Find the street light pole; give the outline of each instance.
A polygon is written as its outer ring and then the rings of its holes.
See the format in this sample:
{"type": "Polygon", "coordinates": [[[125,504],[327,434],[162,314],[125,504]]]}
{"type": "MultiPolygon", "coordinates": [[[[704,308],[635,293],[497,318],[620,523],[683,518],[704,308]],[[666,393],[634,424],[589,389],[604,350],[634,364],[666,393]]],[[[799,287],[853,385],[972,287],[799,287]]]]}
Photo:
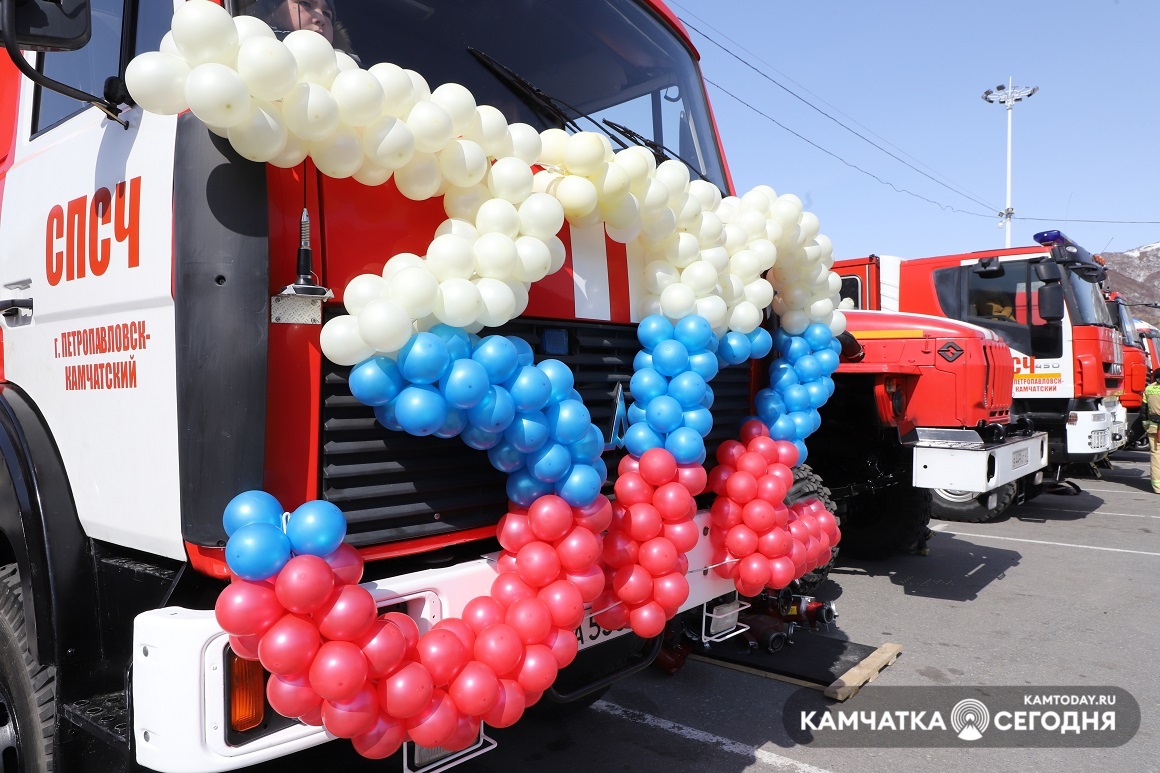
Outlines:
{"type": "Polygon", "coordinates": [[[1038,87],[1013,87],[1013,79],[1009,79],[1009,84],[1005,86],[1001,84],[994,89],[989,89],[983,93],[982,98],[987,102],[1005,105],[1007,112],[1007,153],[1006,176],[1006,208],[1000,215],[1004,220],[999,226],[1005,228],[1005,246],[1009,248],[1011,244],[1011,221],[1014,211],[1012,205],[1012,143],[1013,107],[1015,103],[1030,97],[1038,91],[1038,87]]]}

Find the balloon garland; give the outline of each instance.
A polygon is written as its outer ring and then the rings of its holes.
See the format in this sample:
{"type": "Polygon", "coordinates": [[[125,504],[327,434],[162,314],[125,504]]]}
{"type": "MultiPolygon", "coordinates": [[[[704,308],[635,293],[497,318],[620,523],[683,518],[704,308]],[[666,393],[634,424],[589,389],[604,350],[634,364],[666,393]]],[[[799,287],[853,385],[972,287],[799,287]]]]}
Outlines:
{"type": "Polygon", "coordinates": [[[615,153],[605,135],[512,124],[457,83],[431,89],[420,74],[384,62],[365,70],[315,32],[295,31],[280,41],[262,20],[231,16],[210,0],[188,0],[177,9],[160,51],[138,55],[125,70],[128,89],[145,111],[171,115],[189,109],[247,159],[293,168],[309,157],[322,174],[378,186],[392,179],[403,196],[418,201],[441,195],[447,215],[424,254],[391,255],[380,274],[359,275],[343,291],[346,311],[322,327],[321,349],[334,363],[351,366],[350,389],[388,430],[461,439],[508,475],[509,511],[498,524],[501,551],[492,590],[421,635],[413,620],[396,612],[377,617],[356,550],[344,544],[345,518],[331,503],[307,502],[286,517],[279,503],[263,491],[241,493],[224,511],[227,562],[236,577],[217,600],[216,615],[238,656],[259,660],[271,674],[267,694],[275,711],[351,739],[359,753],[376,759],[393,754],[407,737],[419,745],[465,748],[477,737],[481,721],[500,728],[514,723],[577,654],[573,630],[590,610],[602,626],[655,637],[689,596],[687,552],[698,542],[695,496],[708,487],[717,494],[710,531],[720,572],[747,594],[784,586],[822,562],[838,539],[836,524],[815,499],[786,508],[782,502],[832,384],[832,338],[845,329],[830,243],[798,198],[760,185],[741,197],[726,197],[675,160],[657,164],[652,152],[635,146],[615,153]],[[531,285],[563,267],[566,249],[556,235],[566,221],[578,228],[602,223],[610,239],[639,246],[646,258],[631,405],[614,505],[599,492],[607,479],[601,432],[593,426],[567,366],[553,359],[534,364],[532,349],[521,338],[475,335],[523,313],[531,285]],[[706,476],[704,438],[713,427],[711,381],[720,368],[766,356],[776,344],[780,354],[740,442],[722,444],[712,476],[706,476]],[[782,318],[776,341],[760,326],[766,307],[782,318]]]}

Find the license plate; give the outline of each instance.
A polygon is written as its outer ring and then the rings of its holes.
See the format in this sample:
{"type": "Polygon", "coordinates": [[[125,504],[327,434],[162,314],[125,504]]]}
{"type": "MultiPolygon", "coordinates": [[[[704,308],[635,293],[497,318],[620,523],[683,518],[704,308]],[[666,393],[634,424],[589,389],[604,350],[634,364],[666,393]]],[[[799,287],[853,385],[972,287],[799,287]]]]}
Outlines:
{"type": "Polygon", "coordinates": [[[588,617],[575,629],[575,633],[580,651],[631,632],[631,629],[627,628],[616,631],[610,631],[599,626],[592,617],[588,617]]]}
{"type": "Polygon", "coordinates": [[[1013,468],[1019,468],[1028,464],[1029,462],[1029,449],[1023,448],[1025,449],[1016,449],[1013,455],[1013,468]]]}

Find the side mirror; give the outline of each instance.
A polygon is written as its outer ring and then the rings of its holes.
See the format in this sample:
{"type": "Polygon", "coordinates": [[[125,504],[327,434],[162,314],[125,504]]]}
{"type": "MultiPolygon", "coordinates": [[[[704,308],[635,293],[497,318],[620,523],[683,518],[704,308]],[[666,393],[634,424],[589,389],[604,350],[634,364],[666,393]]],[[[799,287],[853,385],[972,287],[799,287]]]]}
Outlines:
{"type": "Polygon", "coordinates": [[[1058,282],[1062,282],[1062,272],[1058,264],[1052,260],[1044,260],[1034,264],[1035,273],[1037,278],[1041,281],[1047,283],[1058,282]]]}
{"type": "Polygon", "coordinates": [[[20,49],[28,51],[72,51],[83,47],[89,41],[91,34],[91,9],[89,0],[0,0],[4,6],[15,6],[11,9],[5,7],[2,19],[15,19],[10,31],[5,30],[5,37],[13,37],[20,49]]]}
{"type": "Polygon", "coordinates": [[[1037,292],[1037,303],[1039,316],[1046,321],[1051,322],[1063,321],[1065,306],[1063,288],[1059,282],[1042,285],[1037,292]]]}
{"type": "Polygon", "coordinates": [[[988,257],[980,259],[976,265],[971,268],[971,271],[982,278],[997,278],[1005,276],[1005,269],[1003,265],[997,257],[988,257]]]}

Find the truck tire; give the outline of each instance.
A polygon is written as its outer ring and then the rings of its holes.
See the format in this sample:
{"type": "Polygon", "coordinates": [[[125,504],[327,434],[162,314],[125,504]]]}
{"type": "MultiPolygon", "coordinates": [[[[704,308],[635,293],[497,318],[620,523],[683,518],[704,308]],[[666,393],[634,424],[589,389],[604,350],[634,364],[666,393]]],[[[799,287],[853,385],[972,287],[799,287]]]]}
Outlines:
{"type": "Polygon", "coordinates": [[[900,484],[881,491],[859,495],[848,501],[847,513],[841,524],[843,551],[849,555],[870,559],[883,558],[898,552],[924,552],[930,532],[928,527],[932,510],[932,495],[929,489],[916,488],[907,484],[900,484]]]}
{"type": "Polygon", "coordinates": [[[986,504],[989,494],[978,495],[973,492],[962,492],[939,489],[932,490],[933,497],[932,506],[932,517],[943,520],[973,523],[983,523],[999,517],[1013,502],[1016,492],[1015,483],[1009,483],[996,490],[997,502],[995,509],[987,509],[986,504]]]}
{"type": "MultiPolygon", "coordinates": [[[[836,508],[829,491],[818,474],[807,465],[803,464],[793,468],[794,484],[786,495],[785,502],[787,506],[806,499],[815,498],[821,500],[829,511],[837,517],[836,508]]],[[[831,556],[828,562],[802,577],[795,582],[797,592],[808,596],[825,581],[842,546],[831,548],[831,556]]],[[[845,527],[839,518],[839,525],[844,531],[845,527]]]]}
{"type": "Polygon", "coordinates": [[[53,747],[55,720],[55,668],[40,666],[29,653],[19,572],[15,563],[0,567],[0,769],[6,772],[13,770],[22,773],[36,773],[54,770],[53,747]]]}

